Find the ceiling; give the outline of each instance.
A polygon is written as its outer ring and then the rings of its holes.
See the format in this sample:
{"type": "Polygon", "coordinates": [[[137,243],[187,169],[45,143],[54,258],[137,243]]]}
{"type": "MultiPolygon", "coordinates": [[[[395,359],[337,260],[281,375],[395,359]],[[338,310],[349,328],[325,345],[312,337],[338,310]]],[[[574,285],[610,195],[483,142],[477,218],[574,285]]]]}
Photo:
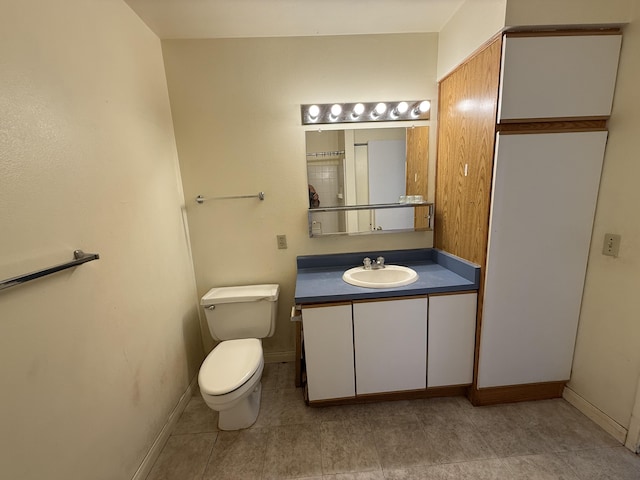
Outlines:
{"type": "Polygon", "coordinates": [[[465,0],[124,0],[160,38],[208,38],[332,35],[429,32],[439,32],[465,0]]]}

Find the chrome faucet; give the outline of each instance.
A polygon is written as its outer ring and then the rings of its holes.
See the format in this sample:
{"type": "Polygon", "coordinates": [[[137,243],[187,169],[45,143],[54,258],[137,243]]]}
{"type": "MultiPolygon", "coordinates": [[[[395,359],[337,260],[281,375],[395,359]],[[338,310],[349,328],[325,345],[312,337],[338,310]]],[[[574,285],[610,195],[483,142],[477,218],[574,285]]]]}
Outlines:
{"type": "Polygon", "coordinates": [[[384,261],[385,261],[384,257],[380,256],[374,261],[372,261],[369,257],[365,257],[363,261],[363,267],[365,270],[369,270],[373,269],[373,270],[385,268],[384,261]]]}

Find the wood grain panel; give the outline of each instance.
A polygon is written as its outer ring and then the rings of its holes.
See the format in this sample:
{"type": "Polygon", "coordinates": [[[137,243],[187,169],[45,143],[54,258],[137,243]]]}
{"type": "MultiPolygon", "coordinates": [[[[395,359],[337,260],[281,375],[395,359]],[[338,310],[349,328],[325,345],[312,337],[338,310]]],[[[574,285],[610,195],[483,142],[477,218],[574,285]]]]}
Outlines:
{"type": "Polygon", "coordinates": [[[307,396],[304,397],[307,404],[312,407],[321,407],[341,405],[371,403],[375,402],[407,400],[444,397],[463,396],[467,395],[468,390],[470,387],[466,385],[458,386],[436,387],[422,390],[417,390],[359,395],[353,397],[330,399],[309,401],[307,396]]]}
{"type": "Polygon", "coordinates": [[[486,255],[489,208],[496,121],[502,39],[498,37],[441,82],[439,86],[439,109],[435,212],[435,246],[461,257],[484,266],[486,255]]]}
{"type": "Polygon", "coordinates": [[[478,389],[472,389],[469,396],[471,403],[475,406],[480,406],[516,402],[540,400],[556,398],[561,398],[565,386],[568,381],[562,381],[558,382],[549,382],[530,384],[516,385],[478,389]]]}
{"type": "MultiPolygon", "coordinates": [[[[429,127],[413,127],[406,130],[406,195],[422,195],[426,201],[427,197],[428,171],[429,131],[429,127]]],[[[414,211],[414,228],[418,230],[425,230],[428,226],[428,218],[425,217],[424,211],[420,211],[416,208],[414,211]]]]}
{"type": "Polygon", "coordinates": [[[545,29],[538,29],[527,27],[527,30],[519,31],[517,30],[506,32],[505,36],[514,38],[554,36],[573,36],[596,35],[618,35],[622,32],[620,28],[593,28],[571,29],[564,29],[560,28],[555,30],[547,28],[545,29]]]}

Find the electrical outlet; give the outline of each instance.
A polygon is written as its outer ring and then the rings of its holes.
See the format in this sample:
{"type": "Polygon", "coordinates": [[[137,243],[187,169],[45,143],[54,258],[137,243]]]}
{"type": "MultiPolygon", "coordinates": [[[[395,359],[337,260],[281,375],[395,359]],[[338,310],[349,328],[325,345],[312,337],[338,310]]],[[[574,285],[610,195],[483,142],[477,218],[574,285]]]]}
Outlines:
{"type": "Polygon", "coordinates": [[[287,242],[286,235],[277,235],[277,241],[278,249],[287,249],[287,242]]]}
{"type": "Polygon", "coordinates": [[[607,233],[604,238],[603,255],[606,255],[616,257],[618,256],[620,245],[621,239],[621,235],[607,233]]]}

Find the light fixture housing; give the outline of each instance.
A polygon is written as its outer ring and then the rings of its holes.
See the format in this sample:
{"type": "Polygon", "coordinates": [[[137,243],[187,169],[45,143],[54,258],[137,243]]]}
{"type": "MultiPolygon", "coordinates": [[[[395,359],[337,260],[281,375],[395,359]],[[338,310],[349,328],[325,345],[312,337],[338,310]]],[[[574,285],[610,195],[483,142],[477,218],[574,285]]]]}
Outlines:
{"type": "Polygon", "coordinates": [[[430,120],[430,102],[426,100],[407,100],[403,101],[370,102],[315,104],[301,104],[301,119],[303,125],[315,125],[339,123],[402,121],[430,120]]]}

